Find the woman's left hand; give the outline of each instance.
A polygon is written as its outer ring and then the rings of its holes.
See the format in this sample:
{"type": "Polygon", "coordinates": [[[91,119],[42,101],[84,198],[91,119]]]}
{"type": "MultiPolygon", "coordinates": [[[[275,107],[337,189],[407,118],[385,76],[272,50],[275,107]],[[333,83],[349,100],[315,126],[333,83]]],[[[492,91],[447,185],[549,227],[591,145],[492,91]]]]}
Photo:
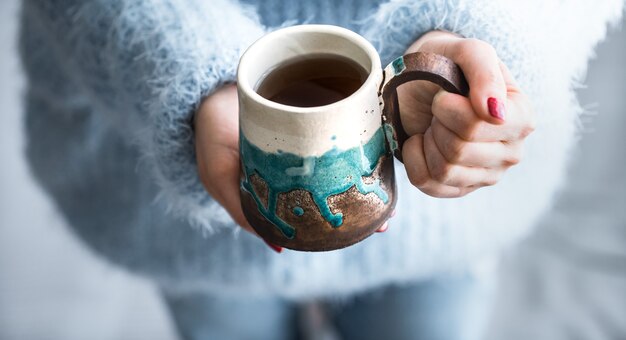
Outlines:
{"type": "Polygon", "coordinates": [[[409,136],[403,146],[402,154],[406,170],[411,183],[426,194],[436,197],[461,197],[481,187],[496,184],[507,169],[520,162],[524,140],[534,129],[534,114],[529,100],[521,91],[506,67],[499,59],[493,47],[480,40],[462,38],[447,32],[434,31],[423,36],[408,49],[407,53],[419,51],[441,54],[451,59],[460,66],[470,85],[469,98],[447,92],[432,84],[422,81],[411,82],[398,87],[398,96],[403,127],[409,136]]]}

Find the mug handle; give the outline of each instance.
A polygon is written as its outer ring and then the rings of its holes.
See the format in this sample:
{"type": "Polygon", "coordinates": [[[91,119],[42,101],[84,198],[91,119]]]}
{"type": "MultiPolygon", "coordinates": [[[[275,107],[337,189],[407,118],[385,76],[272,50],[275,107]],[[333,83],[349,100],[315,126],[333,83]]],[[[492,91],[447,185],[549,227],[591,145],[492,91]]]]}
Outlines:
{"type": "Polygon", "coordinates": [[[397,58],[384,69],[382,82],[379,91],[379,97],[381,98],[383,127],[388,144],[395,157],[402,162],[402,145],[409,137],[403,127],[401,120],[397,92],[397,87],[407,82],[417,80],[424,80],[432,82],[449,92],[465,96],[469,94],[469,86],[460,67],[447,57],[433,53],[415,52],[397,58]]]}

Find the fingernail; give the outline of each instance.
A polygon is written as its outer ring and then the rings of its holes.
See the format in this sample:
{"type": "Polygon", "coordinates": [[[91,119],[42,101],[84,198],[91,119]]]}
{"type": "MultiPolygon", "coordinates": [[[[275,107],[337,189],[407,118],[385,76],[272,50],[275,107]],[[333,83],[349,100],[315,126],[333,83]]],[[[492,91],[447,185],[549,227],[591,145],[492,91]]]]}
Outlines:
{"type": "Polygon", "coordinates": [[[488,104],[488,108],[490,115],[496,118],[503,120],[505,120],[505,109],[503,103],[502,103],[496,99],[498,98],[490,97],[487,102],[488,104]]]}
{"type": "Polygon", "coordinates": [[[277,253],[281,253],[283,249],[282,247],[278,246],[275,245],[268,242],[264,240],[265,243],[273,250],[277,253]]]}
{"type": "Polygon", "coordinates": [[[376,230],[376,232],[381,233],[387,231],[388,227],[388,222],[385,222],[381,227],[376,230]]]}
{"type": "Polygon", "coordinates": [[[394,208],[389,216],[393,218],[396,214],[396,210],[394,208]]]}

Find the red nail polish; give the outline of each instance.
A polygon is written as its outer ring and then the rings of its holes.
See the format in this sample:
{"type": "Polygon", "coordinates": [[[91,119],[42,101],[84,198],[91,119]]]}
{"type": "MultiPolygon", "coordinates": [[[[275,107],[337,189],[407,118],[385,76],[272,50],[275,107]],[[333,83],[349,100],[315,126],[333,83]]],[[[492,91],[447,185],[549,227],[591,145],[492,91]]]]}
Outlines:
{"type": "Polygon", "coordinates": [[[505,119],[505,114],[504,116],[505,111],[503,103],[499,102],[496,98],[492,97],[490,97],[487,102],[490,115],[496,118],[503,120],[505,119]]]}
{"type": "Polygon", "coordinates": [[[385,222],[380,228],[376,230],[376,232],[381,233],[387,231],[388,227],[388,222],[385,222]]]}
{"type": "Polygon", "coordinates": [[[278,253],[281,253],[283,249],[282,247],[274,245],[264,240],[265,243],[273,250],[278,253]]]}

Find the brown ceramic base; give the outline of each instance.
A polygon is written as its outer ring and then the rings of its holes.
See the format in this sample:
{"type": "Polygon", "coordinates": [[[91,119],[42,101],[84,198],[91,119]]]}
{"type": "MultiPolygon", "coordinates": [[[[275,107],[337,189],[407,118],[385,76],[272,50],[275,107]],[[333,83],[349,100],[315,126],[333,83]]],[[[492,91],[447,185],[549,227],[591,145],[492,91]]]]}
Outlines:
{"type": "MultiPolygon", "coordinates": [[[[372,176],[364,178],[365,183],[370,183],[380,178],[382,189],[387,193],[389,198],[386,205],[375,193],[362,194],[353,186],[346,192],[329,197],[328,201],[330,208],[333,213],[343,212],[343,224],[338,227],[334,227],[322,217],[309,192],[299,189],[279,194],[277,204],[277,216],[296,229],[296,233],[293,239],[286,238],[278,228],[264,218],[250,193],[242,190],[242,205],[245,216],[257,233],[264,239],[273,244],[290,249],[306,251],[326,251],[340,249],[354,244],[366,238],[376,231],[390,216],[396,202],[396,191],[393,167],[393,158],[389,156],[382,156],[372,176]],[[301,216],[296,216],[292,209],[297,206],[302,207],[305,213],[301,216]]],[[[267,207],[268,192],[266,183],[259,176],[252,176],[251,183],[262,203],[267,207]]]]}

